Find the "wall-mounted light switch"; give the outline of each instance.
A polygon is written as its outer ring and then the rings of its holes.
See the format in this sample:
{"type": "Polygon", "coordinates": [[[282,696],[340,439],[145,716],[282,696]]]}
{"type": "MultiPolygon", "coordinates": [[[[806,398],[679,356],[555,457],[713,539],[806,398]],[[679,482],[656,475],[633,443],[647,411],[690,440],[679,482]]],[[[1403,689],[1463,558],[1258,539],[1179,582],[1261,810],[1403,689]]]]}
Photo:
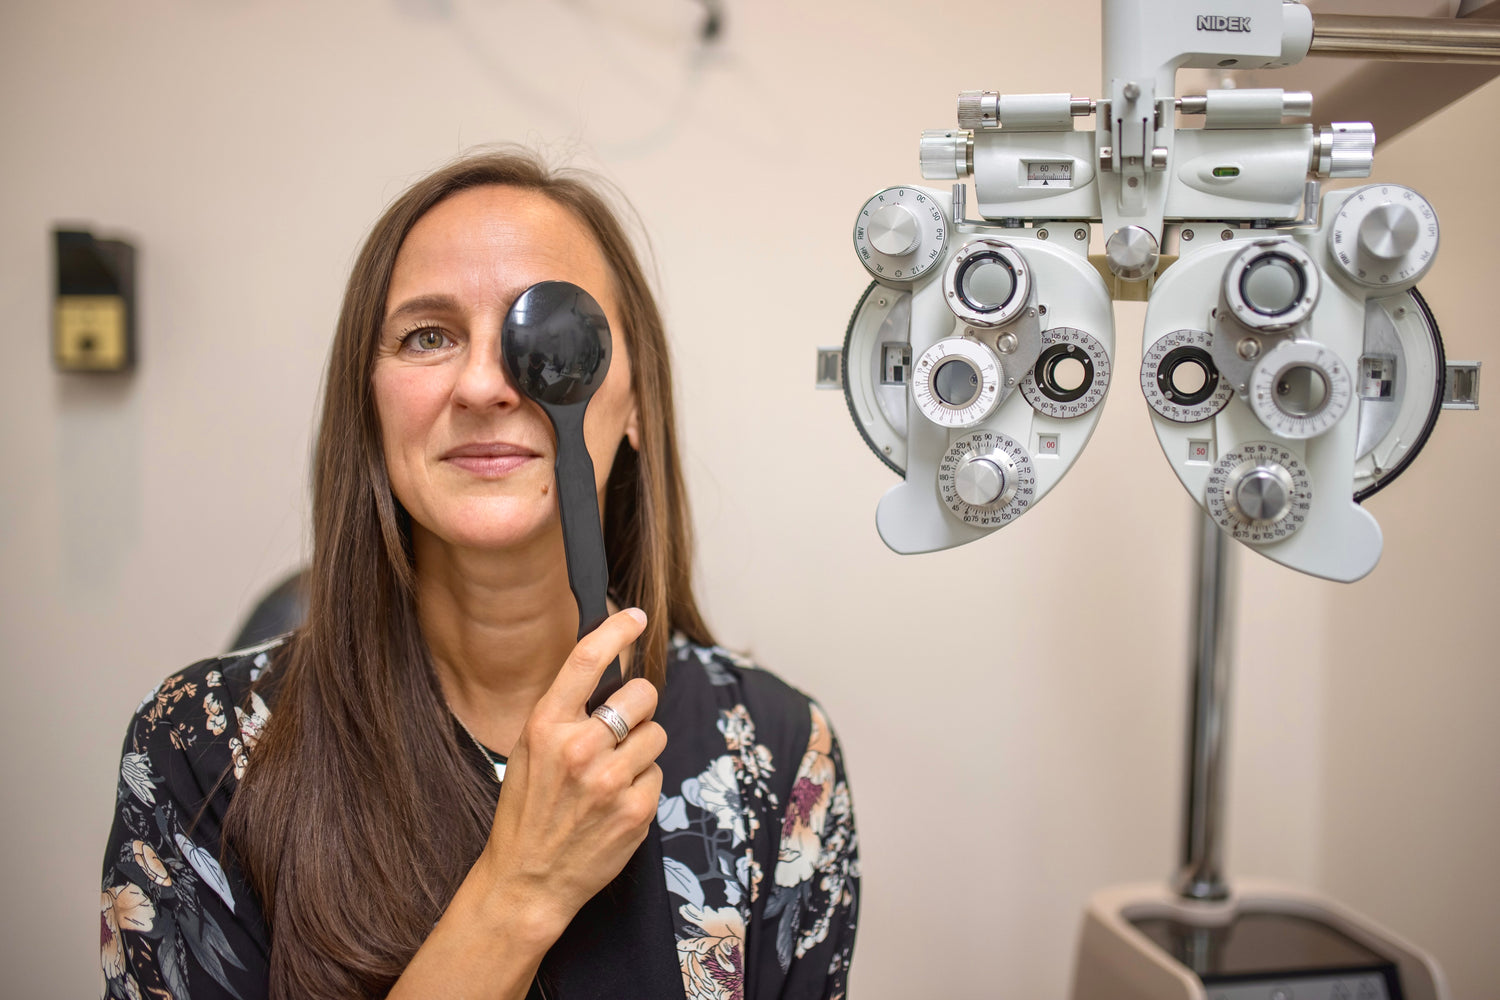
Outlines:
{"type": "Polygon", "coordinates": [[[57,282],[53,326],[53,358],[58,370],[72,372],[121,372],[131,370],[136,360],[134,329],[134,290],[135,250],[130,244],[116,240],[99,240],[87,231],[58,229],[54,232],[57,282]]]}

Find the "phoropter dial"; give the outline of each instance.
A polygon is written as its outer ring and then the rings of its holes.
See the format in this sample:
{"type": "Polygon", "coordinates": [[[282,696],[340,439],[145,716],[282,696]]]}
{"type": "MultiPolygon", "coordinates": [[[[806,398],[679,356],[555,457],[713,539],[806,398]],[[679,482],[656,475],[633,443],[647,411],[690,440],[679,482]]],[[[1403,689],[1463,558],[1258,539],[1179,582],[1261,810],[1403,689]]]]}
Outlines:
{"type": "Polygon", "coordinates": [[[943,209],[932,195],[916,188],[898,187],[881,191],[867,201],[860,211],[853,232],[855,249],[862,263],[878,281],[904,282],[914,279],[942,260],[948,228],[943,209]]]}
{"type": "Polygon", "coordinates": [[[1221,457],[1208,478],[1205,499],[1208,511],[1218,525],[1240,541],[1252,544],[1267,544],[1288,538],[1305,523],[1312,499],[1311,479],[1306,465],[1290,450],[1271,442],[1249,442],[1221,457]]]}
{"type": "Polygon", "coordinates": [[[1212,339],[1208,332],[1190,329],[1179,329],[1171,332],[1155,341],[1144,354],[1140,374],[1140,383],[1149,406],[1162,417],[1177,423],[1194,423],[1211,418],[1223,409],[1233,394],[1233,388],[1228,381],[1221,378],[1209,349],[1212,339]]]}
{"type": "Polygon", "coordinates": [[[944,275],[944,293],[948,306],[959,319],[970,325],[985,328],[995,328],[1011,322],[1027,307],[1031,284],[1030,269],[1021,253],[1008,243],[994,238],[980,238],[968,242],[955,254],[944,275]]]}
{"type": "Polygon", "coordinates": [[[1320,273],[1312,258],[1301,246],[1288,239],[1256,240],[1232,260],[1224,274],[1224,300],[1235,319],[1250,329],[1265,332],[1285,331],[1305,321],[1316,305],[1321,289],[1320,273]]]}
{"type": "Polygon", "coordinates": [[[1255,365],[1250,378],[1250,402],[1253,411],[1262,424],[1280,437],[1296,440],[1313,438],[1329,430],[1348,410],[1353,399],[1353,384],[1348,369],[1334,352],[1319,344],[1308,341],[1288,341],[1274,348],[1255,365]]]}
{"type": "Polygon", "coordinates": [[[1349,278],[1364,286],[1397,288],[1415,283],[1426,273],[1435,258],[1439,240],[1437,215],[1428,201],[1415,191],[1399,185],[1369,185],[1352,194],[1344,203],[1334,220],[1328,245],[1333,260],[1349,278]]]}
{"type": "Polygon", "coordinates": [[[913,397],[921,414],[934,423],[944,427],[957,428],[972,426],[982,421],[996,408],[1005,376],[999,357],[984,344],[962,337],[942,339],[924,352],[913,368],[912,379],[913,397]]]}
{"type": "Polygon", "coordinates": [[[1051,417],[1068,418],[1078,416],[1091,410],[1104,400],[1111,373],[1110,359],[1102,344],[1090,334],[1074,328],[1060,327],[1043,331],[1041,335],[1042,350],[1034,366],[1021,381],[1021,391],[1027,402],[1037,411],[1051,417]]]}
{"type": "Polygon", "coordinates": [[[966,524],[983,528],[998,527],[1011,521],[1027,508],[1035,497],[1036,481],[1030,455],[1018,441],[998,432],[984,431],[967,435],[951,445],[939,463],[938,486],[942,500],[955,517],[966,524]]]}

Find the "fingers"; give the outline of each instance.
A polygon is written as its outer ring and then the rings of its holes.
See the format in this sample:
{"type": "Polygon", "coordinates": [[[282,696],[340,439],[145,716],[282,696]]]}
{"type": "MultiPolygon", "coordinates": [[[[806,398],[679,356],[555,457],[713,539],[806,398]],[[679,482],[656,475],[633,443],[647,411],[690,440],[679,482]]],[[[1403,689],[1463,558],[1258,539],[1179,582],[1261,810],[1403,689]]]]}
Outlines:
{"type": "Polygon", "coordinates": [[[643,773],[656,766],[655,762],[667,745],[667,736],[664,728],[654,722],[645,722],[633,729],[628,737],[616,749],[611,765],[618,767],[623,774],[628,775],[627,780],[633,783],[643,773]]]}
{"type": "Polygon", "coordinates": [[[650,821],[656,817],[660,802],[664,776],[659,765],[652,763],[637,776],[631,787],[632,794],[638,796],[641,801],[645,815],[643,826],[649,829],[650,821]]]}
{"type": "MultiPolygon", "coordinates": [[[[657,703],[657,692],[653,685],[641,678],[635,678],[628,682],[613,694],[601,707],[611,709],[624,723],[627,732],[653,716],[657,703]]],[[[613,730],[603,717],[591,716],[611,738],[610,746],[624,738],[616,738],[613,730]]]]}
{"type": "MultiPolygon", "coordinates": [[[[571,741],[563,751],[565,781],[575,782],[593,804],[607,812],[616,811],[637,794],[642,776],[657,768],[656,760],[667,744],[667,734],[659,724],[649,721],[637,725],[617,748],[612,737],[602,726],[591,720],[581,724],[589,739],[571,741]],[[596,745],[593,739],[595,729],[602,733],[605,746],[596,745]]],[[[657,799],[651,798],[653,809],[657,799]]]]}
{"type": "Polygon", "coordinates": [[[631,679],[606,700],[628,730],[619,742],[610,726],[585,714],[587,702],[611,660],[644,632],[645,616],[635,608],[615,614],[578,642],[522,729],[496,809],[496,819],[485,855],[496,859],[497,880],[516,879],[526,886],[541,885],[546,899],[558,900],[568,917],[619,872],[649,830],[659,804],[663,775],[656,761],[668,742],[665,730],[652,718],[659,704],[656,688],[645,679],[631,679]]]}
{"type": "MultiPolygon", "coordinates": [[[[635,608],[630,608],[610,616],[596,629],[579,640],[549,689],[538,703],[533,716],[552,721],[573,721],[583,716],[584,705],[597,686],[604,671],[615,658],[643,633],[646,622],[645,613],[635,608]]],[[[611,704],[619,696],[618,692],[611,699],[611,704]]]]}

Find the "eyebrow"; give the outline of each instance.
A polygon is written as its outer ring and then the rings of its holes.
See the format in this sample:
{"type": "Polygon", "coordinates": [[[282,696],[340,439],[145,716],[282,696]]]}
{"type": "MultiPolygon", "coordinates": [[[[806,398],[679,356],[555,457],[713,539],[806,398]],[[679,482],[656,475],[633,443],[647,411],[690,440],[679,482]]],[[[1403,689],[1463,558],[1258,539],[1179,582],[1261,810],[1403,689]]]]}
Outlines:
{"type": "Polygon", "coordinates": [[[385,316],[385,325],[409,315],[434,312],[458,312],[458,301],[450,295],[436,293],[422,295],[406,300],[385,316]]]}

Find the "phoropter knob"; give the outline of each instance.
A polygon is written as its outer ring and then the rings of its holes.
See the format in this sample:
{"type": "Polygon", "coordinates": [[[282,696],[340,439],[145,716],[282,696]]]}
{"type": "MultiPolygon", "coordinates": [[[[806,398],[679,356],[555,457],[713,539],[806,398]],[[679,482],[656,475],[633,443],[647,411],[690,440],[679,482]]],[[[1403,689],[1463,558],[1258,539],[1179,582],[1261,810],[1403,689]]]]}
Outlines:
{"type": "Polygon", "coordinates": [[[953,515],[965,524],[983,530],[1005,525],[1025,511],[1036,497],[1036,476],[1029,451],[1016,440],[996,431],[979,431],[961,438],[951,444],[939,463],[937,481],[939,497],[953,515]]]}
{"type": "Polygon", "coordinates": [[[958,98],[957,112],[958,124],[963,129],[995,128],[999,126],[999,93],[990,91],[961,91],[958,98]]]}
{"type": "Polygon", "coordinates": [[[959,468],[956,477],[956,489],[961,499],[974,506],[987,506],[995,502],[1004,492],[1006,485],[1006,473],[991,457],[971,459],[959,468]]]}
{"type": "Polygon", "coordinates": [[[1158,242],[1149,230],[1139,226],[1129,225],[1118,229],[1109,236],[1106,242],[1106,259],[1111,272],[1121,279],[1132,281],[1144,280],[1154,274],[1160,259],[1158,242]]]}
{"type": "Polygon", "coordinates": [[[1334,123],[1330,126],[1321,128],[1314,144],[1313,171],[1317,176],[1333,178],[1368,177],[1373,167],[1373,157],[1376,138],[1372,123],[1366,122],[1334,123]]]}
{"type": "Polygon", "coordinates": [[[894,257],[903,256],[915,248],[920,238],[920,228],[918,220],[911,210],[902,205],[888,205],[876,210],[867,227],[869,243],[879,252],[894,257]]]}
{"type": "Polygon", "coordinates": [[[959,498],[973,507],[991,509],[1003,506],[1014,497],[1017,487],[1017,467],[1011,457],[1002,450],[994,450],[979,454],[971,454],[960,463],[954,475],[954,485],[959,498]]]}
{"type": "Polygon", "coordinates": [[[972,134],[966,131],[948,130],[925,130],[922,134],[919,145],[920,170],[924,179],[953,180],[968,176],[971,171],[972,134]]]}
{"type": "Polygon", "coordinates": [[[942,265],[946,259],[944,252],[949,227],[946,216],[935,192],[917,187],[903,185],[879,191],[867,200],[856,217],[853,233],[854,248],[861,262],[875,279],[885,284],[912,282],[932,267],[942,265]]]}
{"type": "Polygon", "coordinates": [[[1391,184],[1372,184],[1353,190],[1344,201],[1332,223],[1327,246],[1334,263],[1352,280],[1367,287],[1381,289],[1389,294],[1415,283],[1431,268],[1439,243],[1438,221],[1432,205],[1418,193],[1403,186],[1391,184]]]}
{"type": "Polygon", "coordinates": [[[1225,453],[1215,465],[1205,485],[1204,503],[1209,514],[1218,525],[1238,540],[1253,545],[1271,544],[1288,538],[1307,522],[1313,499],[1312,484],[1305,461],[1300,455],[1276,442],[1247,442],[1238,449],[1225,453]]]}
{"type": "Polygon", "coordinates": [[[1388,203],[1375,207],[1360,221],[1358,229],[1358,242],[1360,251],[1383,261],[1395,261],[1407,254],[1415,245],[1420,235],[1421,224],[1415,212],[1408,206],[1395,203],[1388,203]]]}
{"type": "Polygon", "coordinates": [[[1291,481],[1287,472],[1278,465],[1258,465],[1243,474],[1233,486],[1231,495],[1233,505],[1244,518],[1253,524],[1275,522],[1282,518],[1289,508],[1291,481]]]}

